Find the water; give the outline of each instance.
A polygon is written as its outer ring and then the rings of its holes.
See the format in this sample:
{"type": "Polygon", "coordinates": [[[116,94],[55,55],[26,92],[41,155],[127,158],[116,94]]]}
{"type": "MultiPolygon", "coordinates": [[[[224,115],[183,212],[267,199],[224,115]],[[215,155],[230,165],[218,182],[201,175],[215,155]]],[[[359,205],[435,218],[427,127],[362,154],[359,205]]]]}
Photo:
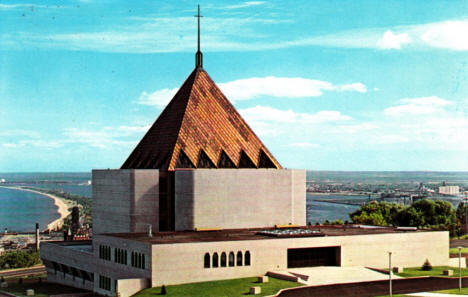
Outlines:
{"type": "Polygon", "coordinates": [[[313,195],[307,192],[306,201],[306,216],[307,222],[314,224],[317,222],[322,223],[326,220],[330,221],[334,221],[340,218],[343,222],[347,220],[351,221],[349,217],[349,213],[351,213],[360,208],[356,205],[348,205],[315,201],[314,200],[318,199],[322,200],[337,199],[343,199],[352,197],[354,199],[362,199],[366,200],[369,198],[366,196],[354,196],[332,195],[313,195]]]}
{"type": "Polygon", "coordinates": [[[34,231],[36,221],[40,224],[40,229],[45,229],[49,223],[59,218],[58,209],[53,200],[45,196],[30,192],[0,187],[0,231],[3,231],[6,227],[10,231],[24,232],[29,231],[34,231]]]}
{"type": "Polygon", "coordinates": [[[56,173],[0,173],[0,179],[6,179],[7,185],[20,186],[29,186],[39,188],[57,190],[91,198],[92,194],[92,188],[89,183],[92,178],[90,172],[66,172],[64,173],[58,172],[56,173]]]}

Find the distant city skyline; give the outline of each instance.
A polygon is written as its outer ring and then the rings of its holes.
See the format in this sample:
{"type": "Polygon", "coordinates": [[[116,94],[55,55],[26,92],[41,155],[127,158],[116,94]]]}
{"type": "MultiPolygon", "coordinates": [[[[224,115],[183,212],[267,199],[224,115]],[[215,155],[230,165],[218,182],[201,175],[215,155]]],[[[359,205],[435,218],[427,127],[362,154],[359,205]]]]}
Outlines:
{"type": "MultiPolygon", "coordinates": [[[[468,171],[468,163],[468,24],[468,1],[334,1],[295,1],[293,7],[289,1],[201,1],[201,42],[206,70],[283,167],[313,170],[407,170],[468,171]]],[[[37,171],[88,171],[94,168],[119,168],[194,67],[196,46],[196,3],[191,1],[91,1],[18,1],[0,2],[0,172],[37,171]]]]}

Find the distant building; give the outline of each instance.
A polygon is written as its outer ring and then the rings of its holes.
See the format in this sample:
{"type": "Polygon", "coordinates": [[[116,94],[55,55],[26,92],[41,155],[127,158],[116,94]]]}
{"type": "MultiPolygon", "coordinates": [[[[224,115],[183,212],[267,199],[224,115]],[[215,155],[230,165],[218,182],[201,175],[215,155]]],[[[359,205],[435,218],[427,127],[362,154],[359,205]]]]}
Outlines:
{"type": "Polygon", "coordinates": [[[444,195],[457,195],[460,193],[459,186],[440,186],[438,189],[438,193],[444,195]]]}
{"type": "Polygon", "coordinates": [[[367,226],[316,226],[306,226],[306,205],[305,170],[284,169],[246,123],[203,68],[201,51],[196,53],[196,67],[150,129],[124,163],[120,169],[106,170],[93,170],[93,237],[92,241],[49,242],[41,244],[41,258],[46,268],[48,281],[91,290],[103,295],[127,297],[147,287],[247,277],[284,272],[291,268],[318,266],[357,266],[383,268],[388,265],[388,252],[392,250],[394,266],[412,267],[421,266],[427,258],[434,266],[449,265],[449,234],[445,231],[432,232],[399,230],[392,228],[375,228],[367,226]]]}

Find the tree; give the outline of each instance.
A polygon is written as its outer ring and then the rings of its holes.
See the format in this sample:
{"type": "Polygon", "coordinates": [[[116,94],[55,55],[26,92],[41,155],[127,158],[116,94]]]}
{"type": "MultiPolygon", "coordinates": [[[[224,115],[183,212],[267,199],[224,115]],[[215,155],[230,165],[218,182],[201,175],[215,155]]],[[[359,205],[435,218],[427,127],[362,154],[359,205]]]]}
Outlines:
{"type": "Polygon", "coordinates": [[[382,226],[396,225],[396,218],[398,214],[404,207],[404,206],[394,203],[372,201],[349,215],[353,223],[366,224],[382,226]]]}
{"type": "Polygon", "coordinates": [[[458,221],[462,223],[462,224],[466,224],[466,217],[467,207],[465,203],[461,202],[462,203],[459,203],[456,210],[456,214],[458,221]]]}
{"type": "Polygon", "coordinates": [[[425,225],[425,222],[424,217],[421,212],[416,209],[417,208],[408,207],[397,214],[396,218],[396,222],[398,226],[412,226],[416,227],[425,225]]]}
{"type": "Polygon", "coordinates": [[[447,226],[456,223],[456,215],[455,211],[453,207],[450,203],[446,201],[440,200],[435,201],[427,199],[422,199],[412,204],[409,208],[413,208],[420,213],[423,219],[419,226],[425,226],[429,227],[434,226],[441,226],[439,225],[447,226]]]}
{"type": "Polygon", "coordinates": [[[463,210],[460,206],[457,212],[449,202],[441,200],[435,200],[423,199],[417,201],[410,206],[405,206],[394,203],[380,202],[372,201],[349,215],[354,224],[366,224],[382,226],[402,226],[427,227],[439,230],[449,230],[453,236],[456,234],[459,227],[459,219],[463,210]]]}
{"type": "Polygon", "coordinates": [[[40,258],[38,252],[28,252],[19,250],[17,251],[10,251],[6,253],[0,257],[0,268],[8,267],[11,268],[18,268],[29,267],[40,263],[40,258]]]}

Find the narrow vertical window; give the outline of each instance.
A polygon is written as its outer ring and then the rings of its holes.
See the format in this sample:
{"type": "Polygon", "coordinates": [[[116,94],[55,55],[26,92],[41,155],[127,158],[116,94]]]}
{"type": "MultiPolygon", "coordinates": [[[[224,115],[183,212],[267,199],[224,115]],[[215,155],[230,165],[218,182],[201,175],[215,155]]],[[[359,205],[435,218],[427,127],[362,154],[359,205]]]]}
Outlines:
{"type": "Polygon", "coordinates": [[[210,268],[210,254],[208,253],[207,252],[204,256],[204,268],[210,268]]]}
{"type": "Polygon", "coordinates": [[[244,265],[246,266],[250,266],[251,260],[251,256],[249,251],[246,251],[245,254],[244,265]]]}
{"type": "Polygon", "coordinates": [[[217,268],[219,265],[218,255],[219,254],[215,253],[214,252],[212,262],[212,266],[213,268],[217,268]]]}
{"type": "Polygon", "coordinates": [[[227,261],[226,257],[226,253],[224,252],[222,252],[221,257],[221,265],[219,266],[224,267],[226,267],[226,259],[227,261]]]}
{"type": "Polygon", "coordinates": [[[229,267],[231,267],[235,266],[235,259],[234,254],[235,253],[231,252],[229,254],[229,267]]]}
{"type": "Polygon", "coordinates": [[[243,260],[242,253],[243,252],[239,251],[237,253],[237,266],[242,266],[243,261],[241,260],[243,260]]]}

